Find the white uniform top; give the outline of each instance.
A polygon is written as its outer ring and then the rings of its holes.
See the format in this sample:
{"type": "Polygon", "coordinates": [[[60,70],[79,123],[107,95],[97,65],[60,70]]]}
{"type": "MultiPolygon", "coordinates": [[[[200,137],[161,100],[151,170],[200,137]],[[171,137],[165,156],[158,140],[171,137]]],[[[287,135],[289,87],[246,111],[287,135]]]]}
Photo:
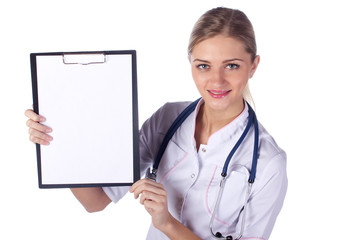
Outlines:
{"type": "MultiPolygon", "coordinates": [[[[241,135],[246,125],[248,117],[248,106],[236,119],[212,135],[208,140],[207,145],[201,145],[197,152],[194,136],[196,115],[203,100],[201,100],[196,109],[182,124],[169,143],[158,168],[157,181],[163,184],[167,192],[169,212],[178,220],[203,239],[213,239],[209,229],[210,218],[217,198],[223,165],[229,153],[241,135]]],[[[268,239],[283,203],[287,188],[286,163],[286,153],[278,147],[274,140],[259,123],[259,154],[256,177],[251,191],[246,214],[245,228],[243,236],[244,239],[268,239]]],[[[223,236],[232,235],[234,239],[239,235],[241,226],[242,210],[245,199],[252,159],[254,139],[254,130],[253,125],[244,140],[230,161],[227,178],[219,207],[213,226],[214,232],[221,232],[223,236]]],[[[145,122],[140,132],[140,149],[141,173],[143,174],[148,167],[152,165],[160,145],[167,131],[174,120],[189,103],[167,103],[145,122]]],[[[129,187],[103,187],[105,192],[113,202],[119,201],[122,196],[128,192],[129,187]]],[[[151,225],[147,236],[147,240],[164,240],[169,238],[151,225]]]]}

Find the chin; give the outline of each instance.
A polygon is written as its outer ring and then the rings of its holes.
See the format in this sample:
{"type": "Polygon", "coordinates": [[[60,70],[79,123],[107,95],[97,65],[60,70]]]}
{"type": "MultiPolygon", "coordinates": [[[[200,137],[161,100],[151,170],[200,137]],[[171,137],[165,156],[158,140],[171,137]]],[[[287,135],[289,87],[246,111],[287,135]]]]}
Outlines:
{"type": "Polygon", "coordinates": [[[218,99],[208,98],[204,100],[208,108],[218,112],[236,112],[236,115],[237,113],[242,111],[244,106],[243,103],[244,103],[243,99],[238,100],[234,101],[230,101],[230,99],[225,99],[227,98],[218,99]]]}
{"type": "Polygon", "coordinates": [[[206,106],[213,110],[218,111],[226,111],[229,107],[230,106],[229,102],[224,99],[205,99],[206,106]]]}

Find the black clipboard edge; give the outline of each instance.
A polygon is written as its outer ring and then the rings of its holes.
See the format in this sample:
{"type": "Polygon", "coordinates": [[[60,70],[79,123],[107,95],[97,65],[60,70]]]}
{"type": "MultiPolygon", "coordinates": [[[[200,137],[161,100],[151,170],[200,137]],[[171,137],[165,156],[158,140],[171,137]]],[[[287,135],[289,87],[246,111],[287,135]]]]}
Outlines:
{"type": "Polygon", "coordinates": [[[126,186],[130,186],[134,183],[130,182],[128,183],[93,183],[75,184],[43,184],[39,185],[39,188],[42,189],[46,189],[63,188],[83,188],[102,187],[115,187],[126,186]]]}
{"type": "Polygon", "coordinates": [[[137,69],[136,50],[108,50],[104,51],[87,51],[65,52],[52,52],[30,53],[31,76],[32,80],[33,108],[35,113],[39,114],[38,90],[37,81],[37,73],[36,56],[55,56],[67,54],[101,54],[108,55],[127,54],[132,56],[132,88],[133,120],[133,183],[97,183],[75,184],[43,184],[42,181],[41,155],[40,148],[40,144],[36,144],[37,163],[38,177],[38,185],[40,189],[59,188],[73,188],[96,187],[106,187],[127,186],[131,186],[132,184],[140,179],[140,170],[139,147],[139,135],[138,112],[137,77],[137,69]]]}
{"type": "MultiPolygon", "coordinates": [[[[32,86],[33,106],[33,111],[37,114],[39,114],[38,97],[37,75],[36,55],[37,54],[30,54],[31,70],[32,86]]],[[[37,165],[37,167],[39,188],[41,188],[42,179],[41,168],[41,159],[40,144],[36,144],[37,165]]]]}
{"type": "Polygon", "coordinates": [[[132,77],[133,85],[132,83],[133,90],[132,94],[133,114],[133,151],[134,167],[133,169],[134,183],[140,179],[140,166],[139,145],[139,132],[138,113],[138,109],[137,78],[137,64],[136,51],[133,51],[132,56],[132,77]]]}
{"type": "Polygon", "coordinates": [[[136,50],[106,50],[102,51],[79,51],[61,52],[46,52],[30,53],[30,56],[35,56],[33,57],[40,56],[48,56],[55,55],[53,56],[62,55],[70,54],[68,55],[85,54],[99,54],[112,55],[123,54],[136,55],[136,50]]]}

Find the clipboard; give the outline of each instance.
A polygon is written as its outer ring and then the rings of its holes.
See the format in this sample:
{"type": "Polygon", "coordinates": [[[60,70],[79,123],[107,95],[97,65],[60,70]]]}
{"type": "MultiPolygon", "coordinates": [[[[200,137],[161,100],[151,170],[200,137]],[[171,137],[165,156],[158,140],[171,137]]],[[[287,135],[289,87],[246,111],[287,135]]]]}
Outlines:
{"type": "Polygon", "coordinates": [[[44,124],[54,129],[50,135],[54,138],[48,146],[36,145],[37,164],[39,188],[65,188],[88,187],[121,186],[127,186],[131,185],[140,178],[139,155],[139,138],[138,115],[136,50],[127,50],[125,51],[55,52],[45,53],[31,53],[30,56],[34,112],[47,118],[44,124]]]}

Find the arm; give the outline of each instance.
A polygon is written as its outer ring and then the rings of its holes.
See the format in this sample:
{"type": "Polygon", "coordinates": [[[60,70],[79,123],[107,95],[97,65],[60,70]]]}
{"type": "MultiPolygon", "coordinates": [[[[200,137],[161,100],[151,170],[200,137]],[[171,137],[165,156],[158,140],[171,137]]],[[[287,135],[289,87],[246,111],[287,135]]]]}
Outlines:
{"type": "MultiPolygon", "coordinates": [[[[103,210],[111,201],[102,188],[75,188],[71,190],[72,192],[88,212],[95,212],[103,210]]],[[[25,111],[25,115],[29,118],[26,123],[29,128],[29,135],[30,135],[29,139],[34,143],[45,145],[49,145],[53,138],[48,134],[52,132],[52,129],[42,124],[45,120],[45,118],[36,114],[33,110],[29,109],[25,111]]]]}
{"type": "Polygon", "coordinates": [[[134,194],[135,200],[141,195],[140,199],[140,203],[144,205],[146,209],[152,217],[152,224],[161,231],[169,237],[170,239],[175,240],[187,239],[188,240],[199,240],[200,238],[193,233],[193,232],[178,221],[169,213],[167,205],[167,194],[162,184],[146,179],[142,179],[137,182],[131,187],[130,192],[134,194]]]}
{"type": "Polygon", "coordinates": [[[198,236],[194,234],[191,230],[186,227],[181,223],[171,216],[172,218],[166,226],[163,227],[165,228],[159,229],[163,232],[172,240],[180,240],[184,239],[191,240],[202,240],[198,236]]]}
{"type": "Polygon", "coordinates": [[[72,188],[71,191],[88,212],[96,212],[101,211],[106,208],[105,207],[111,203],[110,199],[106,194],[101,187],[97,187],[99,188],[72,188]]]}

